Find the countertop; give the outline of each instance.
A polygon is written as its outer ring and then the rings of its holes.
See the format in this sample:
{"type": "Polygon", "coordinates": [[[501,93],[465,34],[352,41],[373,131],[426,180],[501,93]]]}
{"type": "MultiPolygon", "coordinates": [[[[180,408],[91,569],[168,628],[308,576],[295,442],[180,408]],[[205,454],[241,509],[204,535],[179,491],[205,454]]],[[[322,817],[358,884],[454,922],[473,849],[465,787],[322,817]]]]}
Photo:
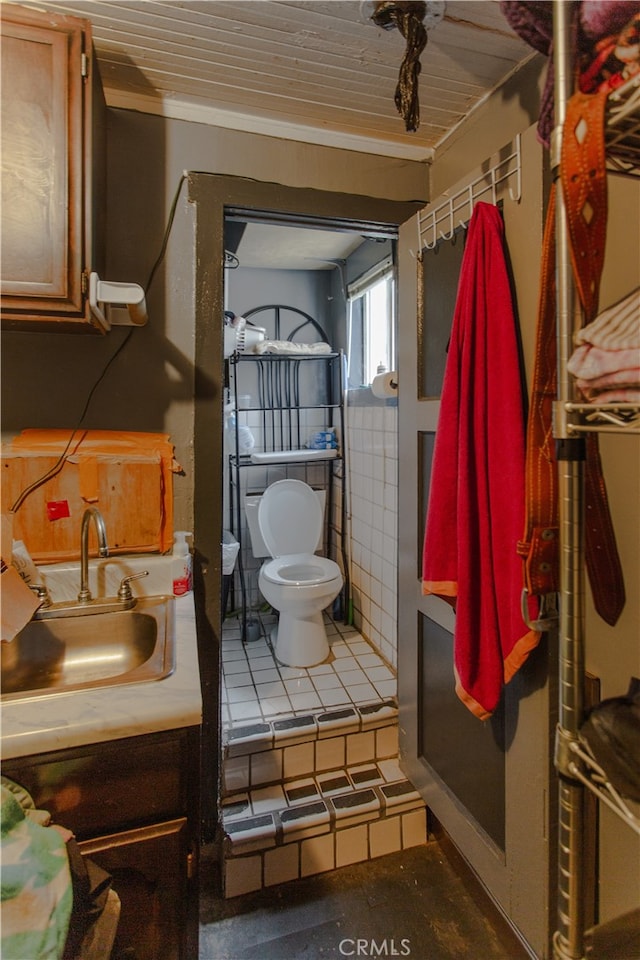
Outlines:
{"type": "MultiPolygon", "coordinates": [[[[0,756],[2,760],[200,724],[202,708],[193,594],[175,599],[176,665],[174,672],[165,679],[62,694],[25,701],[3,701],[0,706],[1,732],[0,756]]],[[[108,576],[117,578],[137,570],[150,568],[151,576],[132,585],[145,584],[146,589],[137,589],[138,594],[169,593],[165,564],[157,563],[167,558],[125,557],[107,561],[91,561],[91,576],[102,576],[107,562],[113,569],[108,576]]],[[[71,565],[58,565],[54,567],[41,567],[48,585],[56,584],[57,577],[66,577],[71,565]]],[[[106,591],[95,591],[94,596],[111,595],[112,585],[106,591]]],[[[52,590],[53,600],[68,599],[59,592],[52,590]]],[[[75,564],[72,577],[75,584],[75,564]]]]}

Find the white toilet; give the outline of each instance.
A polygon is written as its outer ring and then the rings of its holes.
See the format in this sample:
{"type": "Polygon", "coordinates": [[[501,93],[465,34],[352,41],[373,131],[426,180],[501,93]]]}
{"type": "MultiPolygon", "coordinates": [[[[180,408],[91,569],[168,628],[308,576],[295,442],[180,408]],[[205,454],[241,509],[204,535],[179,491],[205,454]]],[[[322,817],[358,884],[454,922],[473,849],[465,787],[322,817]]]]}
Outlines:
{"type": "Polygon", "coordinates": [[[279,622],[272,634],[275,656],[281,664],[297,667],[307,667],[323,662],[330,654],[322,612],[336,598],[344,582],[339,566],[330,559],[314,555],[322,529],[323,515],[316,493],[304,482],[285,478],[270,485],[263,494],[258,509],[258,520],[260,532],[272,558],[262,565],[259,575],[259,588],[266,601],[279,612],[279,622]]]}

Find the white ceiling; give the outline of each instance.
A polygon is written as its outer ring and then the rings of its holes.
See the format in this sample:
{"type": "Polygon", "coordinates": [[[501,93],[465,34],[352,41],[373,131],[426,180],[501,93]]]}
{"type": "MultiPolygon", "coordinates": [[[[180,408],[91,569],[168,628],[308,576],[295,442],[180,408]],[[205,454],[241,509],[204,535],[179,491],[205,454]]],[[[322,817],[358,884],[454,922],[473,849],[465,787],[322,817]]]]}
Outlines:
{"type": "Polygon", "coordinates": [[[237,250],[239,265],[245,267],[272,269],[321,270],[325,271],[335,269],[335,260],[346,260],[365,240],[360,234],[294,226],[267,224],[253,222],[247,224],[237,250]]]}
{"type": "Polygon", "coordinates": [[[534,52],[508,26],[496,0],[454,0],[427,5],[435,12],[444,6],[444,18],[429,32],[419,82],[420,128],[408,134],[394,104],[394,94],[406,42],[397,29],[387,31],[375,26],[370,17],[376,3],[367,0],[114,0],[23,0],[23,5],[73,14],[90,20],[108,105],[298,140],[426,161],[449,132],[534,52]]]}

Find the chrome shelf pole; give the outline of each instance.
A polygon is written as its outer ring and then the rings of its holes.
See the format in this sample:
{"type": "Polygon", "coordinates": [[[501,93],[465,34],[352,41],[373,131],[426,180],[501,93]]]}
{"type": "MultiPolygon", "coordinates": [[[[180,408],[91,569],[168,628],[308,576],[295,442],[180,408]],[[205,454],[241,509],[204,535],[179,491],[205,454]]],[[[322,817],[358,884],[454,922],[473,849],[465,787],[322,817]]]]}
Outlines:
{"type": "Polygon", "coordinates": [[[584,824],[584,787],[570,772],[570,764],[576,760],[568,748],[576,740],[583,713],[584,644],[584,544],[582,519],[584,506],[584,438],[572,438],[566,404],[573,399],[573,388],[567,365],[572,349],[575,315],[574,290],[565,207],[559,172],[566,104],[572,93],[571,5],[561,0],[553,0],[556,126],[553,137],[551,159],[556,185],[556,281],[557,395],[554,411],[554,432],[558,465],[559,555],[560,594],[559,615],[559,716],[556,737],[555,762],[559,782],[558,869],[558,928],[554,937],[555,960],[582,960],[584,952],[583,867],[582,844],[584,824]]]}

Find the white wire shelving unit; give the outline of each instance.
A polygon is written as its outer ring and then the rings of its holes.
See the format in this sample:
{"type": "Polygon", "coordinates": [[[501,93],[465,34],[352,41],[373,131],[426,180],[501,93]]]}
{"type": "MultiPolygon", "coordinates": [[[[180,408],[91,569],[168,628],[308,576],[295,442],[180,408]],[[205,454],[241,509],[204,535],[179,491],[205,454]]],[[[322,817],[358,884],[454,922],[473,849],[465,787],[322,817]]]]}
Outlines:
{"type": "MultiPolygon", "coordinates": [[[[584,525],[583,466],[579,459],[558,462],[560,532],[559,713],[555,750],[559,794],[558,851],[558,924],[553,943],[555,960],[585,960],[583,835],[585,819],[585,790],[596,796],[635,833],[640,834],[639,806],[624,799],[607,778],[607,773],[594,759],[578,734],[584,719],[584,525]]],[[[558,390],[554,416],[554,436],[561,441],[588,433],[640,433],[640,405],[632,403],[589,404],[578,400],[572,378],[565,373],[575,317],[572,267],[567,252],[568,230],[560,189],[558,193],[556,243],[558,390]]],[[[640,75],[609,94],[606,116],[606,163],[609,174],[640,177],[640,75]]],[[[560,169],[559,148],[567,102],[572,93],[573,75],[571,55],[570,5],[556,0],[554,7],[554,57],[557,136],[551,156],[555,174],[560,169]]],[[[597,957],[590,949],[588,957],[597,957]]]]}

